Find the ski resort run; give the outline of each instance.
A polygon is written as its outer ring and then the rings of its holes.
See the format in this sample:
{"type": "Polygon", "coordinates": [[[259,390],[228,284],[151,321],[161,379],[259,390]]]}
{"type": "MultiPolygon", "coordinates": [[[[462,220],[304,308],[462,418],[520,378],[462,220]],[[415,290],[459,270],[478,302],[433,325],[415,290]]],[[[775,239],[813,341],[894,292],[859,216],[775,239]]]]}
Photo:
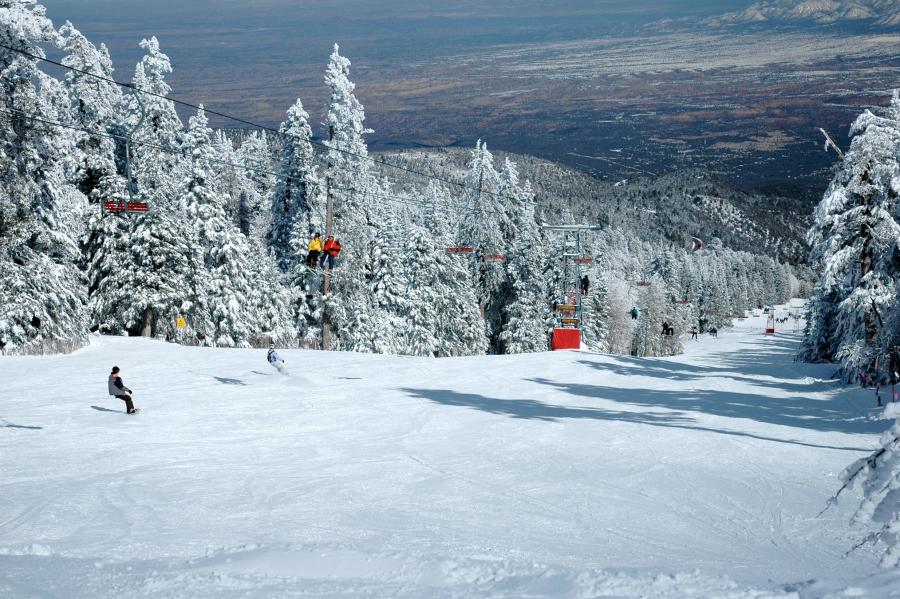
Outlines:
{"type": "Polygon", "coordinates": [[[854,490],[819,516],[840,485],[839,472],[877,446],[884,423],[874,419],[872,391],[848,390],[829,380],[831,366],[794,363],[800,336],[786,329],[764,336],[765,315],[738,321],[733,329],[685,343],[685,355],[673,358],[635,358],[578,351],[439,359],[278,349],[287,374],[281,375],[267,363],[266,350],[186,347],[142,338],[92,336],[90,346],[66,356],[0,358],[0,449],[4,475],[0,486],[0,595],[7,597],[350,597],[799,597],[892,596],[900,586],[897,572],[879,573],[873,546],[849,551],[868,531],[848,524],[860,498],[854,490]],[[130,417],[104,385],[110,367],[117,364],[142,413],[130,417]]]}

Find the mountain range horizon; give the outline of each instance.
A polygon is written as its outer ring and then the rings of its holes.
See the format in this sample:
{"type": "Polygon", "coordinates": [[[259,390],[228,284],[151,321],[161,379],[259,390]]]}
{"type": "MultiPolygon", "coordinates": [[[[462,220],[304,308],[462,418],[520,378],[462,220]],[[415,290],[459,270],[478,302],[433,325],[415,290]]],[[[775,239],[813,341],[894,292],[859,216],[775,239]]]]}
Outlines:
{"type": "MultiPolygon", "coordinates": [[[[639,4],[620,2],[419,2],[309,1],[298,4],[282,0],[144,3],[106,0],[44,0],[49,16],[60,23],[70,19],[86,36],[109,47],[119,80],[129,80],[141,55],[140,40],[155,34],[173,63],[173,96],[268,126],[277,126],[298,96],[318,126],[327,100],[321,72],[335,41],[351,60],[359,97],[366,107],[372,149],[469,146],[484,138],[492,147],[561,162],[601,178],[617,179],[703,166],[745,187],[787,189],[810,198],[821,193],[830,176],[835,154],[822,151],[821,126],[846,147],[849,125],[862,108],[884,106],[900,78],[900,37],[890,30],[898,8],[881,0],[779,0],[772,2],[658,0],[639,4]]],[[[212,120],[216,127],[244,127],[239,123],[212,120]]]]}

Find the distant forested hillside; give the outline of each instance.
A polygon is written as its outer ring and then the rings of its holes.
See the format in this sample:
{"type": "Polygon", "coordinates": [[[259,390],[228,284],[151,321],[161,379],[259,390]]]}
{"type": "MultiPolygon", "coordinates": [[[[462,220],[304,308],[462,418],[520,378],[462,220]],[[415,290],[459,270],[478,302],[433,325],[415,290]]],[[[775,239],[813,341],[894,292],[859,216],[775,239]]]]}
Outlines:
{"type": "MultiPolygon", "coordinates": [[[[699,169],[675,172],[658,177],[643,176],[611,183],[591,176],[571,167],[525,155],[494,152],[499,160],[511,159],[517,164],[519,175],[532,182],[538,213],[546,222],[556,222],[568,209],[577,220],[625,229],[641,240],[664,240],[686,247],[691,236],[706,240],[719,238],[724,245],[733,249],[768,255],[796,264],[806,262],[808,252],[805,235],[811,224],[814,201],[775,195],[766,195],[739,190],[720,177],[699,169]]],[[[378,154],[380,160],[455,180],[464,174],[469,153],[465,149],[439,149],[435,150],[411,150],[378,154]]],[[[415,187],[419,176],[399,174],[393,168],[381,169],[385,174],[415,187]]]]}

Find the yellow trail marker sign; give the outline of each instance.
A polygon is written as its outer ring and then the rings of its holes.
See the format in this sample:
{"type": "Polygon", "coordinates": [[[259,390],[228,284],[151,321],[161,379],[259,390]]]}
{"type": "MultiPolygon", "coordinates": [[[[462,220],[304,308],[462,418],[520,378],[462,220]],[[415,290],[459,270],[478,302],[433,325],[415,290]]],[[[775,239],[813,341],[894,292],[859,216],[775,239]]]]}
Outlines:
{"type": "Polygon", "coordinates": [[[176,320],[176,327],[179,329],[184,329],[186,326],[186,321],[184,317],[182,316],[178,316],[176,320]]]}

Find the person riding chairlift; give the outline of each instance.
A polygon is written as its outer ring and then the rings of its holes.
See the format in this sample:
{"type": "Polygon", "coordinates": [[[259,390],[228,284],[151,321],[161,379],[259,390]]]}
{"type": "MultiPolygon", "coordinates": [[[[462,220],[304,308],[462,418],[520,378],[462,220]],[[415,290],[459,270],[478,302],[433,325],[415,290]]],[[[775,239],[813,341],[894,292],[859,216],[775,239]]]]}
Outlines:
{"type": "Polygon", "coordinates": [[[341,251],[342,247],[339,240],[335,239],[334,236],[327,236],[324,246],[324,252],[320,260],[320,267],[325,269],[326,258],[328,262],[328,269],[332,271],[335,267],[336,261],[341,251]]]}
{"type": "Polygon", "coordinates": [[[309,243],[307,247],[308,253],[306,260],[306,266],[310,268],[315,268],[319,260],[319,257],[323,250],[323,244],[320,233],[316,232],[313,238],[309,243]]]}

